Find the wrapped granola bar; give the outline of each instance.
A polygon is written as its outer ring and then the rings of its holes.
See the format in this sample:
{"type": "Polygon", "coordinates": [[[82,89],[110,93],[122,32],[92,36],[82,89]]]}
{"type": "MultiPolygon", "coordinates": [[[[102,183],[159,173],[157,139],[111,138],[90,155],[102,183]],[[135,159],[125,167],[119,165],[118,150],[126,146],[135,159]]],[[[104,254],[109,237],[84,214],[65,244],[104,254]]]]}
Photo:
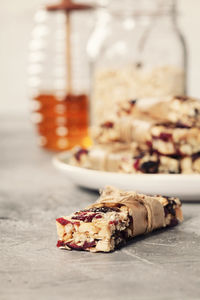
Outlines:
{"type": "Polygon", "coordinates": [[[61,217],[56,220],[59,239],[57,245],[59,248],[80,250],[84,250],[92,252],[110,252],[129,241],[131,239],[138,235],[145,234],[157,229],[169,226],[174,226],[183,221],[183,218],[181,208],[181,203],[178,198],[157,196],[149,196],[132,192],[127,192],[119,190],[113,187],[106,187],[97,202],[82,210],[76,212],[67,217],[61,217]]]}
{"type": "Polygon", "coordinates": [[[134,174],[135,173],[145,173],[149,174],[162,173],[176,174],[181,172],[180,165],[180,160],[174,158],[168,157],[154,153],[150,153],[146,151],[141,151],[136,147],[131,146],[127,149],[122,150],[118,149],[113,150],[112,147],[101,147],[97,146],[87,150],[82,148],[75,148],[70,162],[72,165],[85,168],[96,170],[112,172],[118,172],[134,174]]]}
{"type": "Polygon", "coordinates": [[[103,123],[101,126],[93,130],[93,136],[96,143],[101,144],[106,144],[118,142],[122,143],[126,143],[137,142],[140,146],[140,148],[146,148],[152,151],[163,155],[184,156],[190,156],[196,153],[200,152],[200,128],[196,127],[191,128],[180,124],[166,123],[156,123],[151,120],[147,119],[133,119],[129,117],[124,117],[117,120],[110,122],[108,127],[108,122],[103,123]]]}

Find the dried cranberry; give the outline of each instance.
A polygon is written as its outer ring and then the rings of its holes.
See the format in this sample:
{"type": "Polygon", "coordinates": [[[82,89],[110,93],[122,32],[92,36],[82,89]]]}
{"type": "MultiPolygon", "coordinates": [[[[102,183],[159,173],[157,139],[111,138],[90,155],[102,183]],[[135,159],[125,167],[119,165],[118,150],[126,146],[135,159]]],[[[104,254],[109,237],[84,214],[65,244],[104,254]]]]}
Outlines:
{"type": "Polygon", "coordinates": [[[77,250],[83,250],[83,247],[81,246],[76,245],[78,244],[72,243],[66,243],[66,245],[70,248],[77,250]]]}
{"type": "Polygon", "coordinates": [[[166,142],[170,141],[172,138],[172,134],[168,133],[160,133],[159,138],[160,139],[166,142]]]}
{"type": "Polygon", "coordinates": [[[80,225],[80,222],[73,222],[70,224],[76,225],[80,225]]]}
{"type": "Polygon", "coordinates": [[[96,217],[94,218],[98,219],[102,218],[102,215],[96,215],[96,217]]]}
{"type": "Polygon", "coordinates": [[[85,210],[83,211],[79,211],[74,214],[76,215],[86,215],[89,211],[90,210],[85,210]]]}
{"type": "Polygon", "coordinates": [[[66,246],[65,245],[64,241],[59,240],[58,239],[57,244],[56,246],[59,248],[60,247],[66,246]]]}
{"type": "Polygon", "coordinates": [[[115,225],[119,224],[118,223],[118,221],[114,220],[112,221],[110,221],[109,224],[112,225],[114,224],[115,225]]]}
{"type": "Polygon", "coordinates": [[[150,141],[146,141],[146,145],[150,148],[152,148],[152,142],[150,141]]]}
{"type": "Polygon", "coordinates": [[[71,223],[71,222],[63,218],[59,218],[55,220],[62,225],[64,225],[64,226],[70,223],[71,223]]]}
{"type": "Polygon", "coordinates": [[[94,214],[90,214],[88,215],[82,214],[75,216],[72,217],[72,219],[79,220],[85,222],[92,222],[92,221],[97,215],[95,212],[94,214]]]}
{"type": "Polygon", "coordinates": [[[87,155],[88,154],[88,150],[81,148],[81,149],[77,151],[74,155],[77,161],[80,161],[82,155],[85,154],[87,155]]]}
{"type": "Polygon", "coordinates": [[[140,169],[142,172],[151,174],[158,173],[159,162],[157,161],[146,161],[148,162],[144,162],[140,167],[140,169]]]}
{"type": "Polygon", "coordinates": [[[140,159],[136,159],[136,160],[133,165],[133,166],[135,170],[139,170],[139,165],[140,159]]]}
{"type": "Polygon", "coordinates": [[[87,217],[86,215],[80,215],[82,214],[75,216],[72,217],[72,219],[77,220],[84,221],[88,218],[87,217]]]}
{"type": "Polygon", "coordinates": [[[76,225],[80,225],[80,223],[78,222],[72,222],[63,218],[59,218],[55,220],[57,221],[57,222],[64,226],[68,224],[76,225]]]}
{"type": "Polygon", "coordinates": [[[96,245],[95,241],[89,242],[85,241],[83,245],[83,249],[94,247],[96,245]]]}
{"type": "Polygon", "coordinates": [[[175,96],[175,99],[182,101],[184,101],[188,100],[188,97],[186,96],[181,96],[177,95],[179,96],[175,96]]]}
{"type": "Polygon", "coordinates": [[[113,128],[114,124],[113,122],[108,121],[104,123],[100,126],[103,128],[113,128]]]}

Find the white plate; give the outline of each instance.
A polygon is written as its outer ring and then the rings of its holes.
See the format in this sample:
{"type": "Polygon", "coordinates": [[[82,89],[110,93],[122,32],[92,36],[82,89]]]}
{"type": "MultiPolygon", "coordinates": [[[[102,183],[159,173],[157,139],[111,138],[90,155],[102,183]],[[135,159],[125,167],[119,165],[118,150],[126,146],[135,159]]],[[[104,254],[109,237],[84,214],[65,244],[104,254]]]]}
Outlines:
{"type": "Polygon", "coordinates": [[[103,189],[102,188],[107,185],[112,185],[122,189],[133,190],[143,193],[156,195],[157,194],[168,196],[177,196],[184,200],[191,201],[196,200],[200,200],[200,175],[196,174],[189,175],[173,174],[130,174],[107,172],[91,170],[69,165],[68,162],[71,155],[70,151],[66,151],[59,154],[53,158],[53,163],[55,167],[64,172],[69,179],[79,186],[95,190],[103,189]]]}

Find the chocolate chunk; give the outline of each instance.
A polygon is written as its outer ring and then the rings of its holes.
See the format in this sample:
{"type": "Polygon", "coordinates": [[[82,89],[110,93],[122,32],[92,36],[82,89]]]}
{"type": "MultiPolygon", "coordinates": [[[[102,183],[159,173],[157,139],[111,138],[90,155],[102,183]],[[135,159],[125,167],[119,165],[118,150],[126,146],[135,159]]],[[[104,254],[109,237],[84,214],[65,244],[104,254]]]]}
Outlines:
{"type": "Polygon", "coordinates": [[[195,115],[196,116],[198,116],[200,113],[200,111],[196,108],[194,109],[195,115]]]}
{"type": "Polygon", "coordinates": [[[144,173],[150,173],[148,174],[158,173],[159,162],[157,161],[146,161],[148,162],[144,162],[140,167],[140,170],[144,173]]]}
{"type": "Polygon", "coordinates": [[[101,207],[93,208],[88,209],[88,211],[98,213],[98,212],[105,213],[114,211],[117,212],[121,211],[118,209],[120,208],[114,207],[103,207],[105,206],[101,207]]]}
{"type": "Polygon", "coordinates": [[[173,218],[170,223],[169,225],[170,227],[174,227],[174,226],[178,225],[178,220],[175,218],[173,218]]]}
{"type": "Polygon", "coordinates": [[[196,153],[192,155],[192,159],[193,163],[196,159],[200,158],[200,152],[196,153]]]}
{"type": "Polygon", "coordinates": [[[191,127],[179,121],[175,124],[176,129],[177,128],[189,128],[191,127]]]}
{"type": "Polygon", "coordinates": [[[167,128],[173,128],[171,129],[178,128],[190,128],[192,127],[188,125],[183,123],[180,121],[179,121],[175,123],[163,122],[156,123],[156,126],[163,126],[167,128]]]}
{"type": "Polygon", "coordinates": [[[176,216],[176,213],[174,207],[176,204],[177,203],[173,200],[169,200],[171,199],[168,197],[166,197],[169,203],[164,207],[165,215],[166,217],[167,215],[168,214],[172,214],[170,215],[176,216]]]}
{"type": "Polygon", "coordinates": [[[132,105],[134,105],[137,101],[137,99],[132,99],[128,101],[130,102],[129,103],[132,105]]]}

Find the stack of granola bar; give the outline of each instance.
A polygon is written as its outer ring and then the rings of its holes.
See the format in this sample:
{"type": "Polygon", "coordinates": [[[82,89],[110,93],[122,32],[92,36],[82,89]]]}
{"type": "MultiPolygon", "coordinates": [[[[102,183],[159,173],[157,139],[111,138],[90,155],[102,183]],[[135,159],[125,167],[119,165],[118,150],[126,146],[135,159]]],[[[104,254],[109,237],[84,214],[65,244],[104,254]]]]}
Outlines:
{"type": "Polygon", "coordinates": [[[141,99],[131,100],[118,104],[115,116],[111,119],[105,120],[91,131],[94,141],[94,146],[89,149],[75,148],[70,164],[92,169],[114,172],[135,173],[169,173],[173,174],[182,173],[200,173],[200,101],[184,96],[178,96],[159,99],[141,99]]]}

